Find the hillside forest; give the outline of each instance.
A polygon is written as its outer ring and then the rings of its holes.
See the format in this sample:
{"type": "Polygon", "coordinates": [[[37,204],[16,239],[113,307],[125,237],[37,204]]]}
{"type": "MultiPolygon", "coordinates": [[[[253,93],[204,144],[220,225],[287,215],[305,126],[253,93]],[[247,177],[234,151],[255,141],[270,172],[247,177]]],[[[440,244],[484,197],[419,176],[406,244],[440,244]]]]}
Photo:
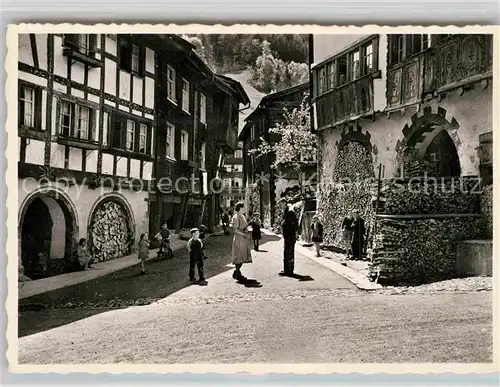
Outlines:
{"type": "Polygon", "coordinates": [[[307,82],[309,77],[308,68],[308,35],[280,34],[261,35],[251,34],[200,34],[182,36],[195,46],[195,51],[206,64],[216,73],[225,74],[245,72],[248,76],[247,82],[260,92],[267,94],[278,91],[307,82]]]}

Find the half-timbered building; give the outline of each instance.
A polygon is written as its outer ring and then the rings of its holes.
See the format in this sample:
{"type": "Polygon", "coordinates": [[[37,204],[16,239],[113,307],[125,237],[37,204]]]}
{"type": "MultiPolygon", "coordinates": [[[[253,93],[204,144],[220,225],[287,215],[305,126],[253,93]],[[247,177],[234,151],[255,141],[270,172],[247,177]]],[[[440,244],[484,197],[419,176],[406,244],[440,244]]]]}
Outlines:
{"type": "Polygon", "coordinates": [[[138,36],[94,34],[23,34],[19,36],[18,127],[19,155],[18,165],[19,203],[18,225],[19,250],[26,275],[35,277],[53,274],[60,271],[81,238],[87,239],[89,249],[96,260],[107,260],[128,255],[133,249],[139,235],[148,231],[148,188],[154,166],[155,110],[155,47],[138,36]]]}

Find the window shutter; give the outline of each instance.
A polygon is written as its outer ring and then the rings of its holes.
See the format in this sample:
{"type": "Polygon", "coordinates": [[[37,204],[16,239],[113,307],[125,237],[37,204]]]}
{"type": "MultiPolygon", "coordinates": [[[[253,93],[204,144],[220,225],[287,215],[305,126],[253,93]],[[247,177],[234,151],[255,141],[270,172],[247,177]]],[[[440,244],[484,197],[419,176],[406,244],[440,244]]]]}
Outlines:
{"type": "MultiPolygon", "coordinates": [[[[56,119],[55,123],[52,123],[52,125],[55,125],[55,133],[58,134],[62,134],[61,131],[61,121],[60,123],[61,115],[61,101],[59,100],[57,100],[56,107],[56,119]]],[[[47,130],[51,130],[51,128],[47,128],[47,130]]]]}
{"type": "Polygon", "coordinates": [[[19,106],[18,113],[18,122],[19,126],[22,126],[24,123],[24,113],[25,109],[24,108],[24,104],[21,99],[22,97],[23,89],[21,85],[19,85],[18,90],[19,95],[18,96],[18,108],[19,106]]]}
{"type": "Polygon", "coordinates": [[[152,125],[148,125],[147,135],[146,142],[146,153],[150,155],[153,155],[154,149],[154,128],[152,125]]]}
{"type": "Polygon", "coordinates": [[[372,72],[374,72],[378,71],[378,62],[379,56],[378,58],[379,52],[379,48],[378,50],[379,43],[379,39],[378,37],[372,40],[372,49],[373,67],[372,72]]]}
{"type": "Polygon", "coordinates": [[[78,46],[78,34],[64,34],[64,46],[66,47],[73,48],[78,46]]]}
{"type": "Polygon", "coordinates": [[[94,57],[96,52],[97,52],[97,34],[90,34],[89,37],[89,43],[90,47],[89,54],[90,56],[94,57]]]}
{"type": "Polygon", "coordinates": [[[139,50],[139,75],[145,75],[145,71],[146,71],[145,67],[146,57],[146,48],[143,42],[141,42],[139,50]]]}
{"type": "Polygon", "coordinates": [[[123,123],[120,117],[116,116],[117,115],[113,113],[112,120],[113,124],[112,147],[117,148],[121,148],[122,140],[122,125],[123,123]]]}
{"type": "Polygon", "coordinates": [[[92,141],[98,141],[98,128],[96,124],[96,110],[94,109],[90,109],[89,114],[89,140],[92,141]]]}
{"type": "Polygon", "coordinates": [[[120,59],[119,57],[120,62],[119,64],[121,68],[127,71],[131,71],[131,63],[132,57],[128,42],[125,39],[121,38],[120,41],[119,51],[120,59]]]}
{"type": "Polygon", "coordinates": [[[42,119],[41,115],[42,105],[42,89],[38,88],[34,89],[35,98],[34,115],[34,126],[38,129],[42,129],[41,121],[42,119]]]}

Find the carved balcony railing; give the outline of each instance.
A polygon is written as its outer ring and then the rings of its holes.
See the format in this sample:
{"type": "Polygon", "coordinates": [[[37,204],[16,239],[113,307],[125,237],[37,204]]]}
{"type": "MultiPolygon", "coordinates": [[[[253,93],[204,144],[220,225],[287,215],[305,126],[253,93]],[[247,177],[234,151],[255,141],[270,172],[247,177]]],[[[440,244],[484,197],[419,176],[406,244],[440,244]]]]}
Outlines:
{"type": "Polygon", "coordinates": [[[334,126],[363,115],[373,111],[373,80],[371,75],[368,75],[338,87],[324,94],[319,96],[315,99],[317,123],[317,128],[322,129],[334,126]]]}
{"type": "Polygon", "coordinates": [[[440,93],[486,79],[492,76],[493,54],[493,35],[478,35],[456,35],[450,38],[438,42],[429,50],[425,52],[424,83],[424,93],[430,93],[436,91],[440,93]]]}
{"type": "Polygon", "coordinates": [[[388,68],[387,83],[387,110],[394,110],[420,102],[425,95],[430,95],[464,87],[470,84],[482,81],[492,76],[492,35],[455,35],[436,42],[430,48],[407,59],[403,62],[388,68]]]}
{"type": "Polygon", "coordinates": [[[387,104],[389,109],[391,108],[402,107],[415,103],[421,99],[422,82],[421,71],[424,59],[423,55],[418,55],[408,60],[389,69],[388,68],[387,83],[387,104]]]}

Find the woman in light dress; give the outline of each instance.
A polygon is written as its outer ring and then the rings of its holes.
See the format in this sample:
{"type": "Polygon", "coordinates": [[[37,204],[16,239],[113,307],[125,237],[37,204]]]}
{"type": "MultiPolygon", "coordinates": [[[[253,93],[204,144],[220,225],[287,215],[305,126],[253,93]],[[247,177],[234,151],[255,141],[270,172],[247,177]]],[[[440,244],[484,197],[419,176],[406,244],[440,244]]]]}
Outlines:
{"type": "Polygon", "coordinates": [[[251,235],[248,231],[248,227],[249,225],[244,215],[245,211],[245,206],[243,202],[238,202],[235,206],[235,212],[232,218],[232,225],[234,230],[234,234],[232,246],[232,255],[233,263],[235,266],[235,270],[232,277],[238,281],[244,281],[248,279],[242,275],[241,268],[244,263],[252,263],[251,248],[251,235]]]}

